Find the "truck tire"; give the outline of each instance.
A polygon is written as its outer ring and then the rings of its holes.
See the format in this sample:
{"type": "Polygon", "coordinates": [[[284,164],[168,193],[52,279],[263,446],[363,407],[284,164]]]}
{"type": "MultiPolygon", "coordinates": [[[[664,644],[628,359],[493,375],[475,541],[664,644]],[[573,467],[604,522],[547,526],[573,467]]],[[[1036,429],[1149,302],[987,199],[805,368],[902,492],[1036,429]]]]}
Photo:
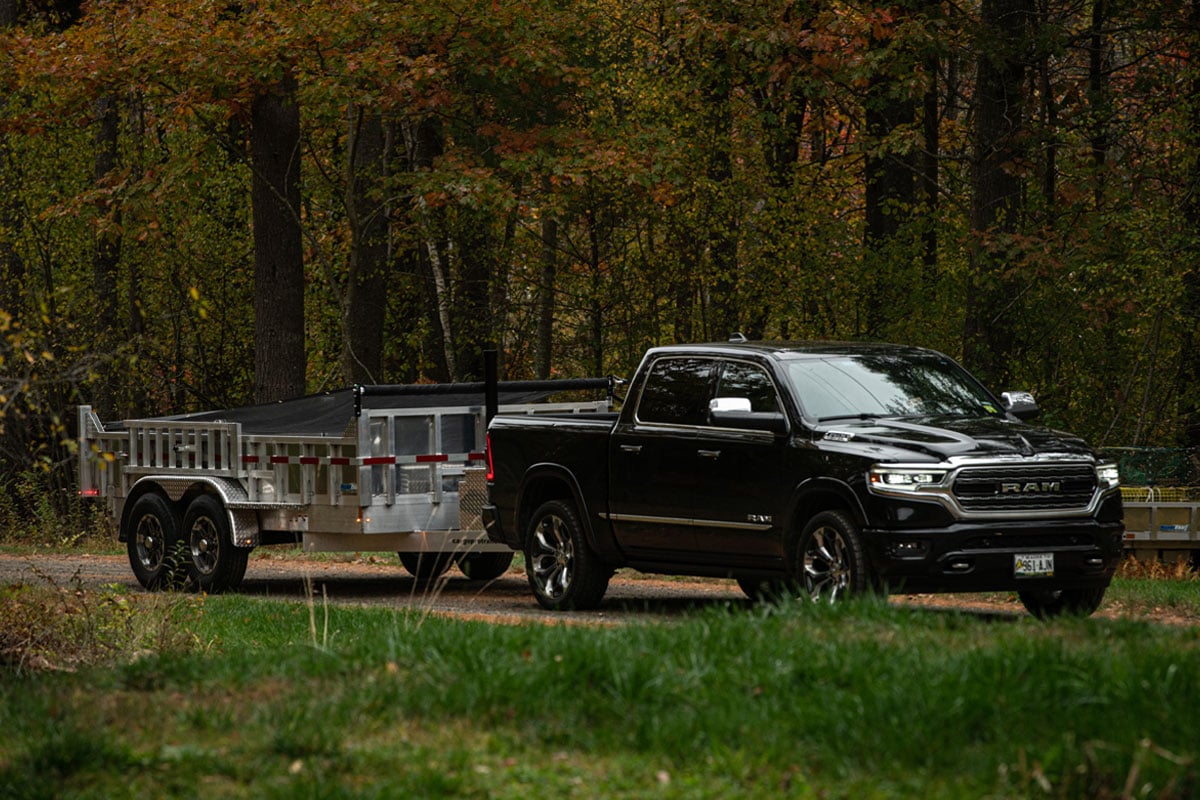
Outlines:
{"type": "Polygon", "coordinates": [[[1049,619],[1061,616],[1071,616],[1088,617],[1098,609],[1106,592],[1106,587],[1077,589],[1019,591],[1018,596],[1029,613],[1039,619],[1049,619]]]}
{"type": "Polygon", "coordinates": [[[863,594],[876,589],[876,582],[871,576],[860,529],[850,516],[842,511],[833,510],[819,513],[810,520],[800,535],[795,554],[795,582],[802,596],[814,601],[836,602],[852,595],[863,594]]]}
{"type": "Polygon", "coordinates": [[[485,581],[497,578],[505,573],[511,565],[513,558],[513,553],[468,553],[459,558],[458,565],[461,572],[470,580],[485,581]]]}
{"type": "Polygon", "coordinates": [[[220,593],[238,588],[247,568],[249,548],[237,548],[233,544],[228,513],[221,502],[211,495],[200,495],[191,502],[184,517],[183,541],[189,584],[194,590],[211,594],[220,593]]]}
{"type": "Polygon", "coordinates": [[[415,578],[417,585],[422,585],[432,582],[443,575],[448,569],[454,560],[452,555],[447,553],[425,552],[398,552],[397,554],[403,566],[415,578]]]}
{"type": "Polygon", "coordinates": [[[133,573],[141,585],[148,590],[168,589],[177,586],[182,576],[179,563],[182,546],[180,540],[180,523],[176,511],[165,497],[154,492],[143,495],[136,501],[130,512],[126,541],[128,557],[133,573]]]}
{"type": "Polygon", "coordinates": [[[602,564],[588,545],[576,511],[568,502],[553,500],[542,504],[531,517],[525,539],[525,564],[528,581],[539,604],[547,610],[586,610],[598,607],[608,587],[612,571],[602,564]]]}

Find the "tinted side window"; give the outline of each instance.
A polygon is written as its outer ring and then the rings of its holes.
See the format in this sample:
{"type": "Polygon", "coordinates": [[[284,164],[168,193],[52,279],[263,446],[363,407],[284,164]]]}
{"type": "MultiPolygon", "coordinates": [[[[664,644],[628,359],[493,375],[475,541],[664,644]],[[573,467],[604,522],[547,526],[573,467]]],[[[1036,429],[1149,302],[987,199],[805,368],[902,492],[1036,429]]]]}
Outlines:
{"type": "Polygon", "coordinates": [[[751,402],[751,411],[756,412],[780,412],[780,408],[776,391],[771,377],[761,367],[743,362],[725,362],[721,372],[716,397],[748,398],[751,402]]]}
{"type": "Polygon", "coordinates": [[[707,359],[693,358],[667,358],[656,361],[647,377],[636,414],[639,421],[681,425],[705,425],[707,421],[708,402],[711,392],[713,362],[707,359]]]}

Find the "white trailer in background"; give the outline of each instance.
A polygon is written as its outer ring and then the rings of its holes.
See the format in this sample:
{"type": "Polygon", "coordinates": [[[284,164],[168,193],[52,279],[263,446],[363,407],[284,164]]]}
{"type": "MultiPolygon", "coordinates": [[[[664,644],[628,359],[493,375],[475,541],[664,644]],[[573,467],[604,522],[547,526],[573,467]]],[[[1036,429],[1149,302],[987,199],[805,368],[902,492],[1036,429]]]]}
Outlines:
{"type": "Polygon", "coordinates": [[[486,496],[485,426],[493,413],[555,413],[606,410],[613,404],[613,379],[360,387],[273,404],[179,416],[106,423],[87,405],[78,407],[79,478],[81,494],[102,499],[126,547],[135,577],[147,588],[187,587],[213,593],[237,588],[244,576],[250,551],[259,545],[300,544],[305,551],[393,551],[418,581],[433,581],[454,563],[470,579],[489,580],[503,573],[512,561],[511,549],[488,541],[479,516],[486,496]],[[561,403],[537,402],[560,392],[607,388],[608,397],[602,401],[561,403]]]}

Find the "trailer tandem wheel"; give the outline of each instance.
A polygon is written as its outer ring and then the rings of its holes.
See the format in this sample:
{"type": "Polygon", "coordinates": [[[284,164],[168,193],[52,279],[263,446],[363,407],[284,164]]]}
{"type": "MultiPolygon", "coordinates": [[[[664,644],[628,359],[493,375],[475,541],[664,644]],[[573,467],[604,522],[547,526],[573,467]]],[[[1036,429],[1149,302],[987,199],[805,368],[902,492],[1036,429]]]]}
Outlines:
{"type": "Polygon", "coordinates": [[[468,579],[480,581],[492,580],[504,574],[512,563],[514,556],[513,552],[499,553],[468,553],[461,556],[458,560],[459,569],[468,579]]]}
{"type": "Polygon", "coordinates": [[[235,589],[240,585],[246,570],[250,548],[237,548],[233,544],[228,513],[219,500],[210,495],[199,495],[191,502],[184,517],[183,540],[189,582],[194,589],[213,594],[235,589]]]}
{"type": "Polygon", "coordinates": [[[180,523],[176,511],[165,497],[154,491],[141,496],[132,507],[128,519],[129,530],[125,532],[128,557],[133,573],[141,585],[149,591],[176,587],[182,576],[179,563],[182,546],[180,536],[180,523]]]}
{"type": "Polygon", "coordinates": [[[429,583],[440,577],[448,570],[454,559],[452,554],[435,552],[398,552],[397,554],[403,566],[415,579],[418,586],[429,583]]]}

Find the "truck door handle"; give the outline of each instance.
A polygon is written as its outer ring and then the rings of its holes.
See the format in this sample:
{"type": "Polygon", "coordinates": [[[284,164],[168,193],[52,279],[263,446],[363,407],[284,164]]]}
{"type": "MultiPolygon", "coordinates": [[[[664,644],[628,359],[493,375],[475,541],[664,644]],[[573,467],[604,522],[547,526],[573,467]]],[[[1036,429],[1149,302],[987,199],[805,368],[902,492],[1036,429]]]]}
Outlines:
{"type": "Polygon", "coordinates": [[[721,450],[711,450],[701,449],[697,451],[697,455],[701,458],[714,460],[720,457],[721,450]]]}
{"type": "Polygon", "coordinates": [[[639,454],[642,449],[642,445],[620,445],[620,450],[625,453],[634,454],[639,454]]]}

